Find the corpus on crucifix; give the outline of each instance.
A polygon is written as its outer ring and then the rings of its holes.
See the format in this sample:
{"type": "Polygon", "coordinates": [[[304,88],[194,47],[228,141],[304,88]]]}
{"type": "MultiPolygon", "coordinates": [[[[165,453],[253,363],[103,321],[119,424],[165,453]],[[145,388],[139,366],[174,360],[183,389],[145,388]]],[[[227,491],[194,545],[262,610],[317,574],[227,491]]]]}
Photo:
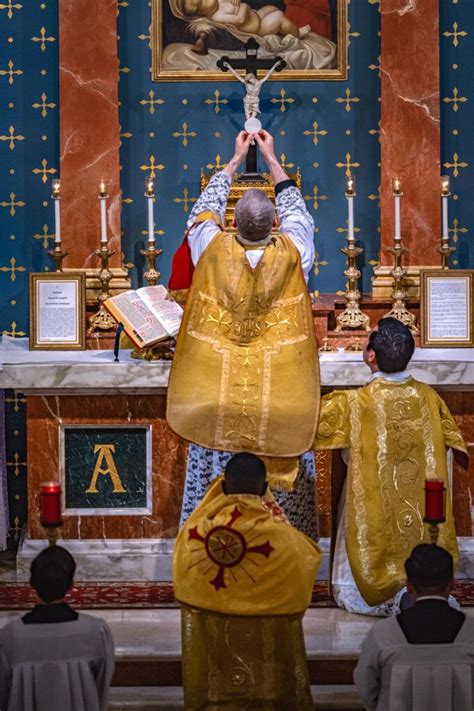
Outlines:
{"type": "MultiPolygon", "coordinates": [[[[246,92],[244,97],[245,129],[248,133],[258,133],[263,127],[257,116],[260,112],[260,92],[263,85],[274,73],[282,71],[286,66],[285,60],[278,56],[273,59],[259,59],[257,55],[259,46],[255,39],[250,38],[245,45],[246,55],[244,59],[231,59],[225,55],[217,63],[218,68],[225,72],[229,72],[245,86],[246,92]],[[259,80],[257,74],[259,69],[268,69],[266,75],[259,80]],[[241,76],[236,70],[245,69],[245,76],[241,76]]],[[[252,145],[247,156],[246,169],[246,174],[253,174],[257,173],[256,146],[252,145]]]]}

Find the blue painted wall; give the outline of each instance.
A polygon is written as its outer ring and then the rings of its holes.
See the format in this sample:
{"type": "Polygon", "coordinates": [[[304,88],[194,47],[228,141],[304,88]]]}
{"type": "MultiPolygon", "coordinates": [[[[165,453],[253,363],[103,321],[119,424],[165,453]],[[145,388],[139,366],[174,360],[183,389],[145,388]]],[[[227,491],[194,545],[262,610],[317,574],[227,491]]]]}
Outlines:
{"type": "MultiPolygon", "coordinates": [[[[316,221],[318,260],[311,278],[311,287],[325,293],[343,288],[343,258],[339,251],[343,244],[346,210],[344,195],[344,167],[337,167],[350,154],[357,180],[356,224],[366,251],[363,273],[364,289],[369,290],[373,264],[378,260],[379,203],[378,196],[380,151],[377,132],[380,115],[378,66],[380,25],[377,1],[351,0],[350,13],[349,81],[345,82],[275,82],[265,86],[262,103],[265,125],[276,135],[278,154],[302,170],[304,192],[316,221]],[[291,101],[283,113],[275,102],[283,88],[291,101]],[[313,129],[314,120],[318,122],[318,144],[305,132],[313,129]],[[344,101],[347,88],[350,92],[349,112],[344,101]],[[313,197],[316,185],[320,199],[316,208],[313,197]]],[[[166,280],[172,255],[181,238],[187,214],[183,201],[184,189],[192,199],[198,195],[200,169],[214,163],[219,154],[223,163],[231,153],[233,137],[242,119],[242,91],[240,85],[227,83],[159,84],[150,82],[149,7],[146,0],[121,1],[119,17],[120,92],[122,133],[123,243],[126,262],[135,286],[141,283],[142,264],[138,255],[145,227],[143,183],[151,154],[164,168],[157,173],[156,227],[165,231],[158,239],[165,252],[159,266],[166,280]],[[211,102],[217,89],[226,101],[217,114],[211,102]],[[184,146],[182,136],[173,136],[174,132],[182,133],[184,122],[194,134],[184,146]],[[163,101],[150,110],[150,92],[163,101]]],[[[0,333],[28,334],[28,271],[48,270],[52,265],[46,251],[53,228],[53,207],[50,198],[50,180],[58,166],[58,67],[57,0],[1,0],[0,11],[0,333]]],[[[474,106],[472,99],[474,76],[470,70],[474,33],[474,3],[441,1],[441,97],[450,99],[458,92],[458,102],[446,101],[442,104],[442,162],[459,164],[445,169],[454,178],[450,220],[459,248],[456,258],[460,267],[474,266],[471,232],[473,175],[471,158],[474,106]]],[[[14,546],[26,517],[26,458],[24,397],[7,393],[7,451],[11,514],[10,546],[14,546]]]]}

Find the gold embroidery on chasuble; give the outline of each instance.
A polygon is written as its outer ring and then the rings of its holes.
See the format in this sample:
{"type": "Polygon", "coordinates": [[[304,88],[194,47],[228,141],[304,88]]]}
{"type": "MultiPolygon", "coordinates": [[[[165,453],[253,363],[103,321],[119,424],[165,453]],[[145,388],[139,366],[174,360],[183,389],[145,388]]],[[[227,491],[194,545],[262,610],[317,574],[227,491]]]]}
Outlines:
{"type": "Polygon", "coordinates": [[[198,262],[178,341],[171,374],[168,401],[168,420],[172,428],[183,437],[207,447],[231,451],[247,450],[263,456],[291,457],[308,450],[313,442],[319,403],[319,366],[310,304],[297,250],[288,238],[280,235],[267,246],[258,265],[253,269],[248,262],[245,249],[234,236],[222,233],[216,236],[198,262]]]}
{"type": "MultiPolygon", "coordinates": [[[[414,546],[429,539],[423,522],[424,504],[424,483],[426,478],[441,478],[449,488],[445,447],[444,426],[439,414],[439,398],[430,388],[411,379],[404,384],[395,384],[379,379],[359,391],[346,391],[350,412],[350,425],[351,429],[347,500],[347,529],[346,540],[349,560],[358,588],[368,604],[373,605],[383,602],[392,596],[402,587],[405,576],[404,563],[414,546]]],[[[440,528],[440,542],[457,560],[457,548],[450,499],[447,495],[446,522],[440,528]]]]}

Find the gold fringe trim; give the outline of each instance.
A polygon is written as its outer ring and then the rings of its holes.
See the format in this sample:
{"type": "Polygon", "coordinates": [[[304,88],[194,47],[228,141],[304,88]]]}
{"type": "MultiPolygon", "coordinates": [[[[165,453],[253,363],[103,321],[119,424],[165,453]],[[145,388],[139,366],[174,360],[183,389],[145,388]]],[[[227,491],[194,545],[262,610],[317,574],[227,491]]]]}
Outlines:
{"type": "Polygon", "coordinates": [[[280,457],[261,457],[265,464],[267,473],[267,478],[270,488],[290,492],[295,490],[296,486],[296,481],[299,469],[299,459],[295,457],[284,458],[280,457]]]}

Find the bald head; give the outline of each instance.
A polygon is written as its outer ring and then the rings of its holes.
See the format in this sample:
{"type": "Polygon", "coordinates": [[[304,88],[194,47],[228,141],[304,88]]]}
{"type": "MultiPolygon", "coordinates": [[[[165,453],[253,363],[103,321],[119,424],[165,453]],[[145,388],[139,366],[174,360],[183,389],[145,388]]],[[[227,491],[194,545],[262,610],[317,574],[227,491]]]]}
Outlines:
{"type": "Polygon", "coordinates": [[[237,203],[235,213],[236,225],[239,233],[244,240],[255,241],[259,241],[265,239],[270,233],[275,220],[275,209],[273,204],[263,191],[256,189],[249,189],[237,203]]]}

